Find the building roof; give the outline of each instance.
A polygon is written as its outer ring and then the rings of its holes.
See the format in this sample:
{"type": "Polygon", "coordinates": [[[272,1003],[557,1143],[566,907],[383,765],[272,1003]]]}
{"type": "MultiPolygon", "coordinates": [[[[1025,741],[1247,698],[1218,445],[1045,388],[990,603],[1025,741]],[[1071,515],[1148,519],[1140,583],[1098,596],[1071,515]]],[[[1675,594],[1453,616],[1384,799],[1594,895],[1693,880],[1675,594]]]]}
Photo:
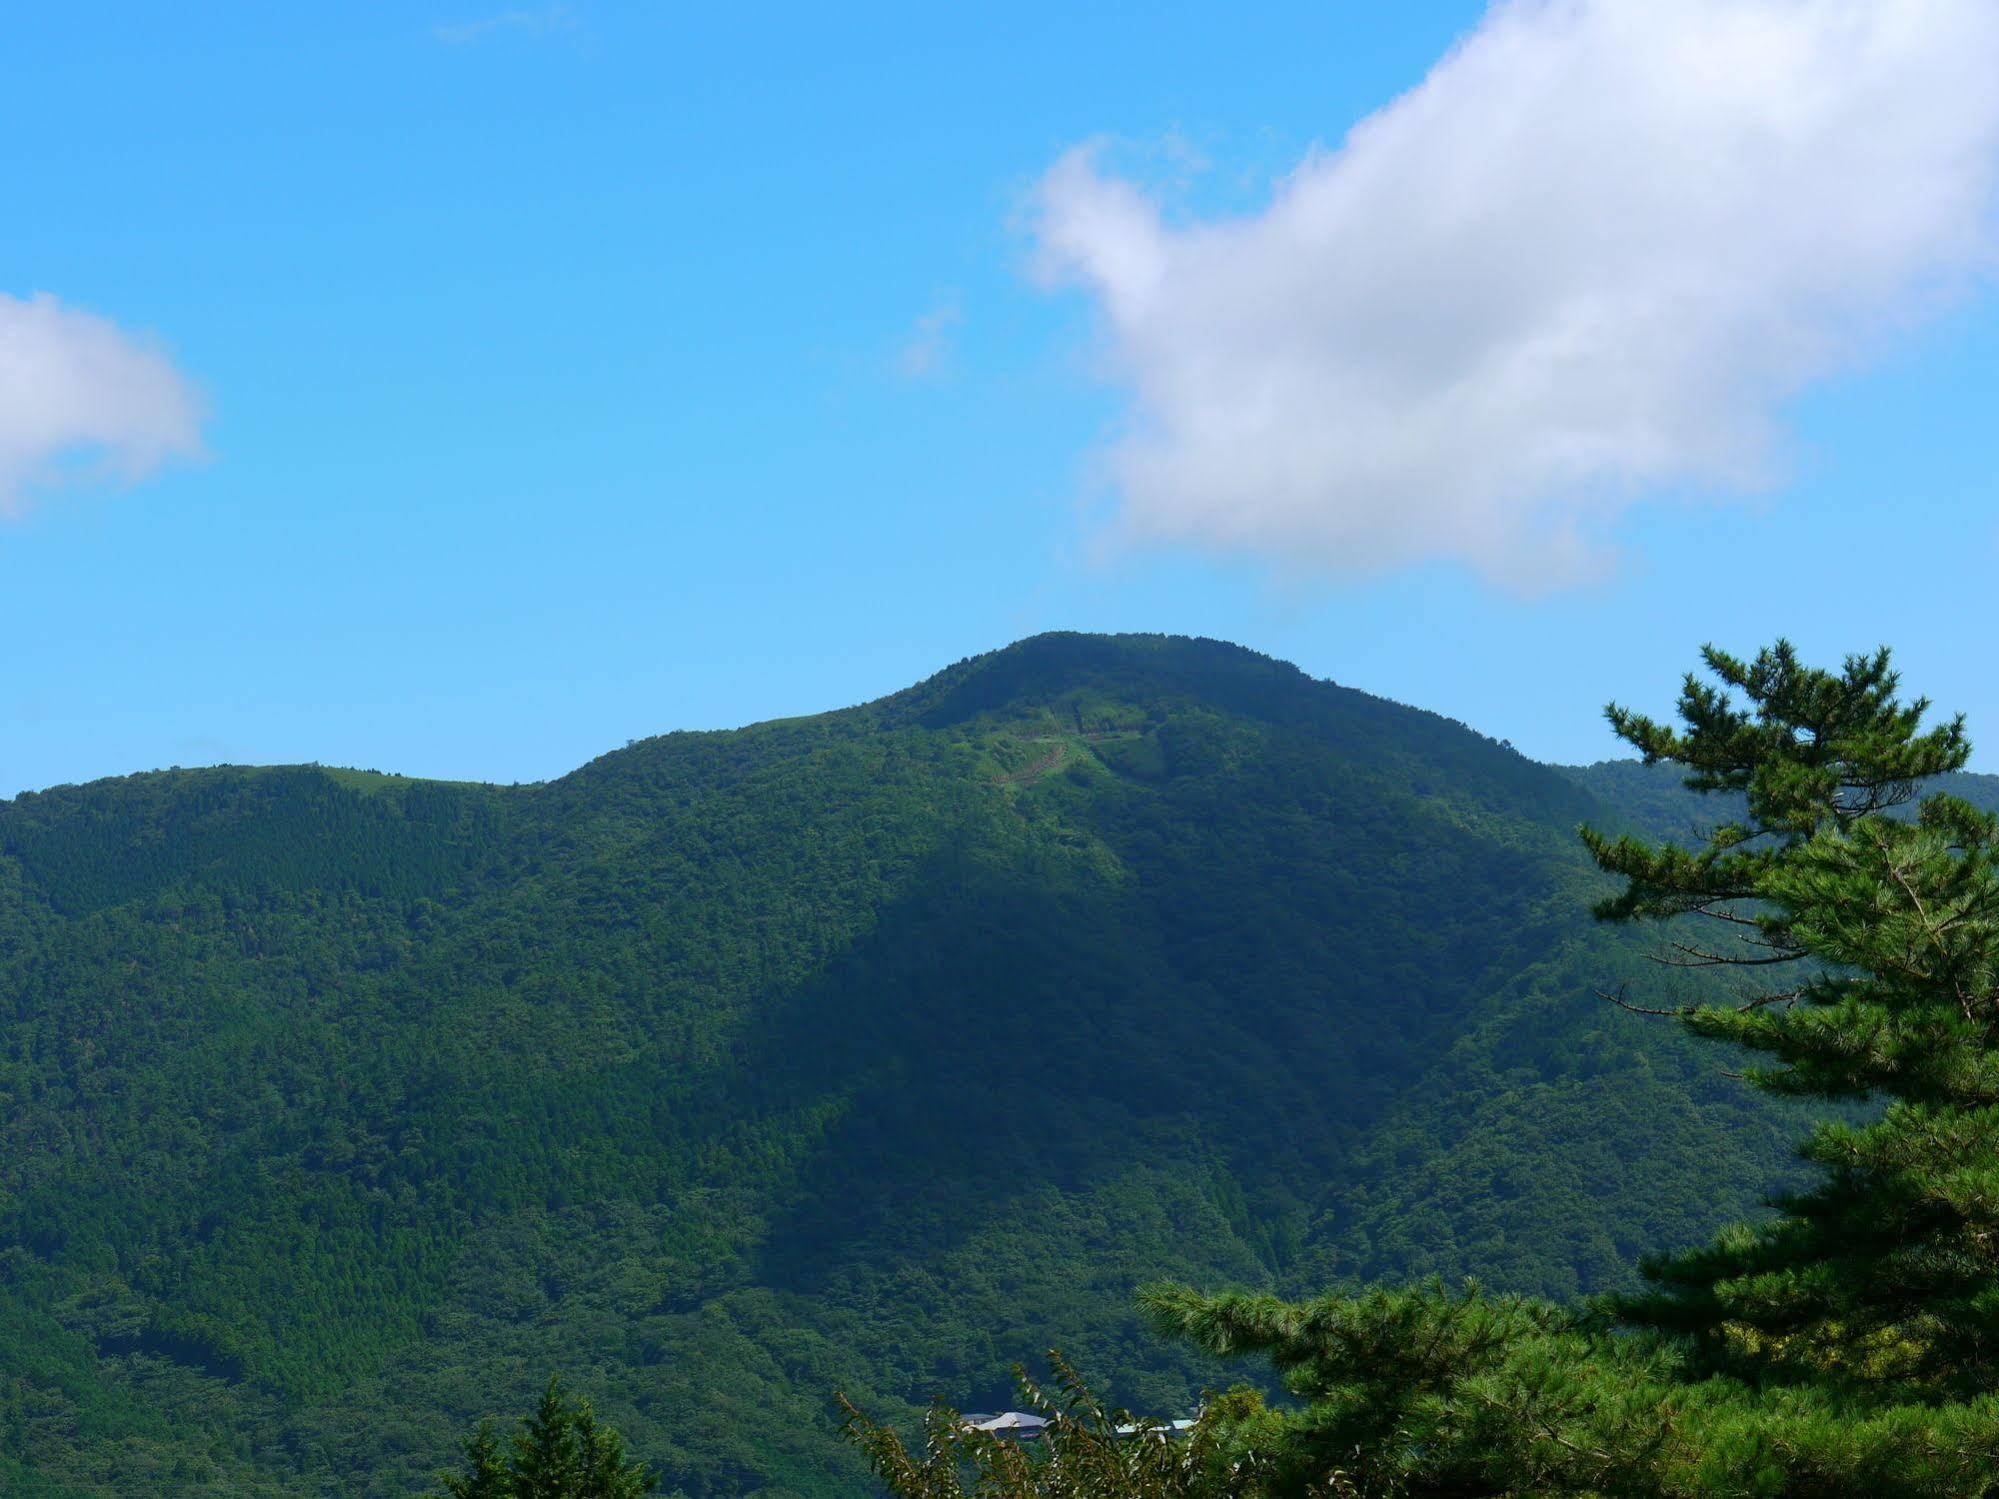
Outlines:
{"type": "Polygon", "coordinates": [[[1015,1411],[1008,1411],[989,1416],[983,1415],[964,1417],[966,1423],[977,1430],[993,1433],[1014,1432],[1041,1432],[1049,1423],[1047,1418],[1031,1413],[1015,1411]]]}

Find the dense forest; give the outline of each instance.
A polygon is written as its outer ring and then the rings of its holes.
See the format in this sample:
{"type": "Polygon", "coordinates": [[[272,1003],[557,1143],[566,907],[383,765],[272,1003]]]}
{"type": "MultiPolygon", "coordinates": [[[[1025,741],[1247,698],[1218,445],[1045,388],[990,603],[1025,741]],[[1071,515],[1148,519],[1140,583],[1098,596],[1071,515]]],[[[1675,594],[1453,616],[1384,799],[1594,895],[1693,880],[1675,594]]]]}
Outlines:
{"type": "MultiPolygon", "coordinates": [[[[1232,645],[1177,638],[1048,635],[969,661],[881,702],[804,719],[640,741],[548,784],[505,789],[316,767],[181,769],[23,795],[0,807],[0,1483],[21,1495],[405,1496],[422,1489],[480,1417],[526,1409],[557,1371],[663,1476],[662,1493],[814,1496],[865,1492],[866,1465],[838,1436],[833,1390],[876,1412],[1006,1401],[1010,1366],[1055,1345],[1133,1408],[1174,1414],[1228,1372],[1149,1330],[1132,1292],[1162,1278],[1299,1295],[1332,1284],[1475,1273],[1492,1289],[1561,1297],[1630,1287],[1640,1254],[1703,1241],[1794,1179],[1799,1108],[1744,1090],[1714,1051],[1598,999],[1610,987],[1669,1005],[1699,979],[1652,963],[1649,937],[1588,919],[1609,886],[1575,838],[1579,823],[1692,842],[1717,816],[1660,767],[1545,768],[1457,723],[1330,684],[1232,645]]],[[[1990,782],[1957,776],[1959,793],[1990,806],[1990,782]]]]}

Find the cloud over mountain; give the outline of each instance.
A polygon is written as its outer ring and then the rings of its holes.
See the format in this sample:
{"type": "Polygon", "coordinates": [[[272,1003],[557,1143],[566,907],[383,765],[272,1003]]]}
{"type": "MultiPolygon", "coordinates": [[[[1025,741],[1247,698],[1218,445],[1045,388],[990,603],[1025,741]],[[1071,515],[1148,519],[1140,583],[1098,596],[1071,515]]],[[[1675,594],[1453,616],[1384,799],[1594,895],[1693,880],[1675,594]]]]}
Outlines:
{"type": "Polygon", "coordinates": [[[30,490],[65,473],[77,460],[125,481],[142,477],[172,458],[196,456],[200,450],[201,405],[191,386],[161,352],[100,316],[67,306],[48,294],[38,293],[24,300],[0,294],[0,515],[18,512],[30,490]]]}
{"type": "Polygon", "coordinates": [[[1133,396],[1129,426],[1102,456],[1126,537],[1237,549],[1312,570],[1355,574],[1446,558],[1519,588],[1559,585],[1602,566],[1604,524],[1640,495],[1670,489],[1750,490],[1782,475],[1781,404],[1808,383],[1851,365],[1973,286],[1994,264],[1999,115],[1999,8],[1988,0],[1504,0],[1413,89],[1301,163],[1253,215],[1185,222],[1085,146],[1062,157],[1039,184],[1033,221],[1040,273],[1088,289],[1101,312],[1113,370],[1133,396]]]}

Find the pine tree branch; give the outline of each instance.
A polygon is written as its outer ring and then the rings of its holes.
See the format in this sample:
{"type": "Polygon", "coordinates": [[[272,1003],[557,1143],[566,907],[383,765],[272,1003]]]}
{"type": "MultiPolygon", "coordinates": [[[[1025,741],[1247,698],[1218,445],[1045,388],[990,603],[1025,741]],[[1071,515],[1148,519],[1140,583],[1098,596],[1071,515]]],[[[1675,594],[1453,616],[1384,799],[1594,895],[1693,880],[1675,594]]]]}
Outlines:
{"type": "Polygon", "coordinates": [[[1687,1006],[1672,1008],[1659,1008],[1640,1006],[1631,1003],[1623,997],[1628,988],[1625,984],[1616,993],[1599,989],[1594,991],[1599,999],[1605,1000],[1629,1012],[1637,1014],[1678,1018],[1693,1013],[1695,1007],[1687,1006]]]}
{"type": "Polygon", "coordinates": [[[1663,966],[1685,969],[1694,969],[1721,966],[1735,967],[1764,966],[1796,962],[1806,955],[1801,952],[1785,952],[1764,956],[1741,956],[1715,953],[1683,943],[1674,942],[1668,945],[1685,956],[1681,960],[1657,954],[1647,954],[1649,960],[1663,966]]]}

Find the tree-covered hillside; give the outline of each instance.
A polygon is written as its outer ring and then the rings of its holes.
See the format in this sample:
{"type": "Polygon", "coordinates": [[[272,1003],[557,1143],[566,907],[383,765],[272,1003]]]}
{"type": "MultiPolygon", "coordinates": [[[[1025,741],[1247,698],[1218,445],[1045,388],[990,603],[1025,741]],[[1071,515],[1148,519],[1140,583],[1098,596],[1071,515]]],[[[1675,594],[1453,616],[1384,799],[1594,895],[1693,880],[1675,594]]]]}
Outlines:
{"type": "Polygon", "coordinates": [[[1054,1344],[1135,1407],[1179,1410],[1211,1372],[1143,1329],[1131,1290],[1159,1277],[1298,1291],[1338,1278],[1477,1272],[1503,1288],[1562,1295],[1624,1283],[1639,1252],[1703,1240],[1777,1181],[1789,1127],[1681,1039],[1593,999],[1597,987],[1658,981],[1642,941],[1590,926],[1584,909],[1603,890],[1574,839],[1579,822],[1654,824],[1672,789],[1538,766],[1456,723],[1325,683],[1233,646],[1173,637],[1038,636],[865,707],[723,733],[644,740],[550,784],[506,790],[307,767],[166,772],[24,796],[0,807],[0,1486],[20,1494],[408,1495],[479,1416],[524,1408],[557,1370],[685,1495],[862,1493],[867,1480],[828,1413],[834,1387],[879,1410],[941,1394],[969,1407],[1005,1398],[1008,1366],[1054,1344]]]}

